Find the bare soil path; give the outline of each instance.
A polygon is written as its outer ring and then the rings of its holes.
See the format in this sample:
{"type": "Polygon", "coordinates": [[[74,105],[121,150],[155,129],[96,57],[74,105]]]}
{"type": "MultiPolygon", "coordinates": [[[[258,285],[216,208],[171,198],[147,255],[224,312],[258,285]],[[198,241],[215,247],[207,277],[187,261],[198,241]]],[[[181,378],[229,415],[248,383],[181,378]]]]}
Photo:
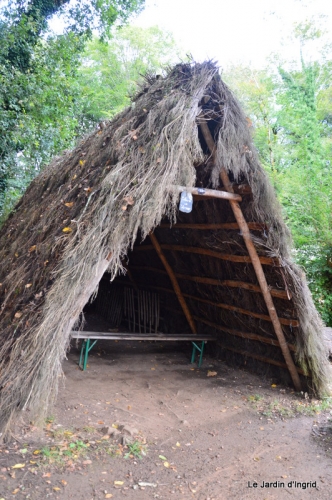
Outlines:
{"type": "Polygon", "coordinates": [[[86,500],[110,498],[117,499],[197,499],[201,500],[258,499],[331,499],[332,473],[329,434],[317,439],[320,423],[328,418],[329,410],[319,414],[313,412],[314,403],[295,395],[291,390],[259,377],[230,367],[206,355],[201,370],[189,363],[190,345],[182,343],[175,345],[147,342],[101,342],[90,357],[87,371],[83,372],[77,367],[78,351],[74,346],[64,364],[65,382],[60,391],[56,406],[42,431],[30,426],[17,432],[17,440],[0,447],[0,499],[22,499],[43,500],[47,498],[86,500]],[[116,436],[108,435],[115,430],[116,436]]]}

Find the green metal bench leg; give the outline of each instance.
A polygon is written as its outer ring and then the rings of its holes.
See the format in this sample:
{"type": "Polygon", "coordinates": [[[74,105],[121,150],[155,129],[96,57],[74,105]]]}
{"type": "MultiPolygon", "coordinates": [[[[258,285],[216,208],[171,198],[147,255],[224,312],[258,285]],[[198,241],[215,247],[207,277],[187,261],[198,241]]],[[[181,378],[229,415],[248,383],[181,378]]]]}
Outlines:
{"type": "Polygon", "coordinates": [[[96,339],[90,346],[90,339],[84,339],[81,349],[79,363],[79,367],[84,371],[85,371],[87,367],[88,357],[90,351],[96,343],[97,341],[96,339]]]}
{"type": "Polygon", "coordinates": [[[191,363],[194,363],[195,361],[196,354],[196,350],[199,351],[200,354],[198,363],[198,367],[200,367],[202,363],[203,359],[203,357],[205,341],[202,341],[200,348],[195,342],[192,342],[193,346],[192,356],[191,359],[191,363]]]}
{"type": "Polygon", "coordinates": [[[200,351],[200,355],[199,359],[198,366],[200,369],[203,359],[203,355],[205,343],[206,342],[202,341],[201,349],[200,351]]]}

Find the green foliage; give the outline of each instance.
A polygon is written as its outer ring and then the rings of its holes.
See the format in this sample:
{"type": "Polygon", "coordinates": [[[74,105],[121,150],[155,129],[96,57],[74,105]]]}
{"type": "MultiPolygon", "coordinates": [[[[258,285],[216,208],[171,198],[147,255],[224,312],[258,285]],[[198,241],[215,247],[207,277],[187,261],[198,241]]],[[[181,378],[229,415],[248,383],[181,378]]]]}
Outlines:
{"type": "Polygon", "coordinates": [[[300,41],[301,47],[299,61],[291,64],[274,59],[267,69],[258,71],[250,68],[234,67],[227,71],[226,79],[238,95],[246,108],[250,119],[254,125],[254,137],[263,165],[270,175],[284,210],[285,218],[292,232],[296,249],[295,256],[298,263],[304,267],[316,306],[327,324],[332,324],[332,272],[331,263],[332,241],[332,200],[331,196],[332,174],[332,67],[329,49],[325,47],[319,60],[306,62],[304,56],[307,43],[320,38],[321,30],[312,21],[296,25],[294,35],[300,41]]]}
{"type": "Polygon", "coordinates": [[[76,75],[81,47],[81,41],[75,34],[70,34],[52,38],[47,41],[40,41],[34,48],[34,57],[33,66],[28,72],[23,72],[18,68],[2,64],[0,68],[0,125],[3,132],[0,138],[0,215],[8,210],[45,163],[49,162],[52,157],[61,150],[72,145],[78,129],[77,111],[80,106],[79,95],[79,88],[76,82],[76,75]]]}
{"type": "Polygon", "coordinates": [[[321,315],[324,322],[329,325],[332,325],[332,249],[330,245],[326,246],[313,245],[311,246],[301,246],[296,252],[296,257],[298,262],[306,271],[307,280],[316,306],[321,315]]]}
{"type": "Polygon", "coordinates": [[[84,47],[93,29],[98,28],[101,36],[108,36],[113,23],[119,24],[126,22],[131,14],[140,10],[144,4],[144,0],[81,0],[77,2],[66,0],[11,0],[0,12],[0,126],[1,130],[0,143],[0,221],[4,219],[31,180],[51,158],[62,150],[73,145],[77,137],[83,134],[91,123],[84,118],[84,102],[81,95],[81,88],[77,70],[84,47]],[[47,33],[48,21],[55,15],[60,16],[66,28],[63,35],[55,36],[47,33]]]}
{"type": "Polygon", "coordinates": [[[162,72],[162,67],[180,59],[180,53],[172,36],[168,33],[161,30],[156,26],[145,29],[130,26],[115,31],[111,39],[106,44],[95,38],[87,44],[80,69],[78,82],[84,105],[82,118],[85,128],[89,122],[93,123],[103,119],[109,119],[126,106],[130,104],[130,97],[135,91],[137,87],[137,82],[145,72],[162,72]]]}

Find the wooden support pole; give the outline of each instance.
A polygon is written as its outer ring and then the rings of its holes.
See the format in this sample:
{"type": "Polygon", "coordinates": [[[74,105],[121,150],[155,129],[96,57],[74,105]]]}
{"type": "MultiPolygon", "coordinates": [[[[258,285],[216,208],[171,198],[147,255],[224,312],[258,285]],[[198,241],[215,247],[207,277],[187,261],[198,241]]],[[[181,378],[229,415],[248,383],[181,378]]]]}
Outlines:
{"type": "MultiPolygon", "coordinates": [[[[253,243],[248,226],[238,202],[234,200],[230,200],[231,207],[233,211],[236,220],[242,232],[242,235],[252,262],[267,308],[287,366],[292,378],[295,387],[297,391],[301,391],[301,383],[298,372],[290,352],[277,314],[266,278],[256,250],[253,243]]],[[[212,136],[206,121],[202,120],[199,124],[205,140],[214,160],[216,156],[216,147],[212,136]]],[[[220,175],[223,185],[227,192],[232,193],[233,189],[225,168],[221,167],[220,175]]]]}
{"type": "Polygon", "coordinates": [[[164,266],[169,277],[180,304],[188,322],[193,333],[195,334],[197,333],[196,326],[182,293],[176,277],[164,254],[156,237],[153,233],[150,233],[149,237],[158,255],[164,266]]]}

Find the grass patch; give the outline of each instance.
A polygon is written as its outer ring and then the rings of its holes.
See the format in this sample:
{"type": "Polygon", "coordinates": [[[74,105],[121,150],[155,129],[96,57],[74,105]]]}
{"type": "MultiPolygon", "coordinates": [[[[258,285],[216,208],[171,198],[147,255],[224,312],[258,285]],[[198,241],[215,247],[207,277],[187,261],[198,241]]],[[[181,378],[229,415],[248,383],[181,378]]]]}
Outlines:
{"type": "Polygon", "coordinates": [[[332,398],[330,397],[321,400],[309,399],[308,397],[301,399],[297,396],[290,398],[286,398],[281,396],[273,399],[273,400],[256,395],[252,396],[248,396],[247,399],[255,408],[259,414],[269,418],[291,418],[302,415],[309,416],[315,416],[326,411],[330,411],[332,408],[332,398]]]}
{"type": "Polygon", "coordinates": [[[142,442],[138,440],[136,440],[132,443],[128,443],[125,447],[129,450],[128,451],[124,456],[125,459],[132,458],[140,458],[138,459],[144,458],[142,457],[146,455],[146,445],[142,442]]]}

